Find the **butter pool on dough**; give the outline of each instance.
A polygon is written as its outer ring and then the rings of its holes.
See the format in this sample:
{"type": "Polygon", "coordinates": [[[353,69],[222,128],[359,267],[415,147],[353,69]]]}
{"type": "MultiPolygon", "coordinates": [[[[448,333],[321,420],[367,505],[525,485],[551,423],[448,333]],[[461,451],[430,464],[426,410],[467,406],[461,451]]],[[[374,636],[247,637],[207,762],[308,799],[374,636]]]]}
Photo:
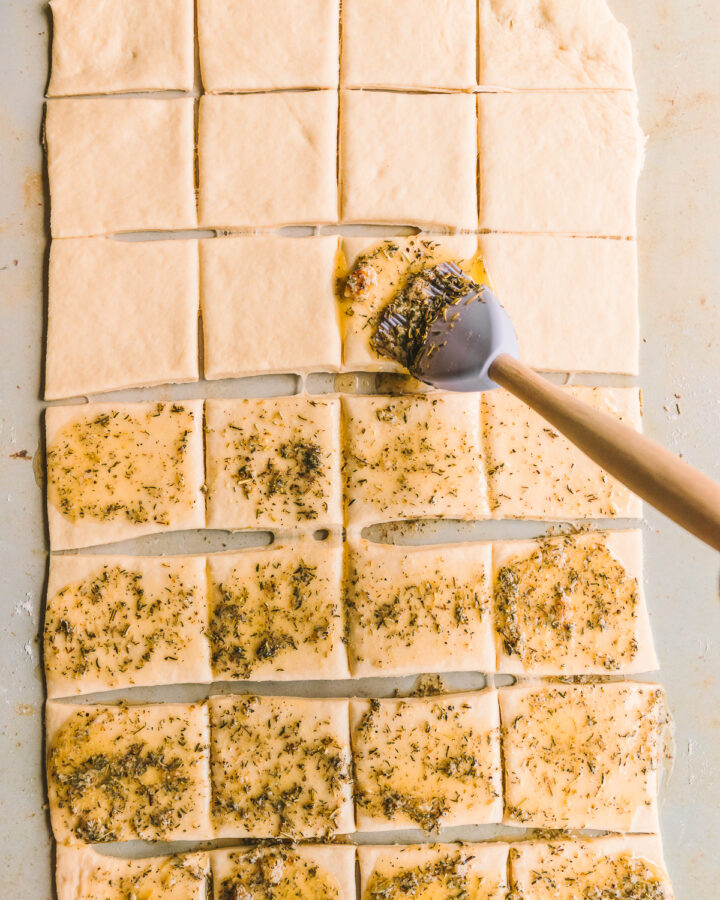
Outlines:
{"type": "Polygon", "coordinates": [[[397,676],[424,672],[495,671],[495,657],[491,619],[491,548],[489,544],[456,544],[436,547],[381,545],[356,537],[348,542],[345,581],[345,598],[348,622],[348,645],[352,677],[397,676]]]}
{"type": "Polygon", "coordinates": [[[477,692],[392,700],[351,700],[350,707],[358,824],[358,831],[375,831],[419,827],[429,833],[441,827],[498,823],[502,815],[502,796],[498,699],[496,690],[477,692]]]}
{"type": "Polygon", "coordinates": [[[49,700],[46,707],[47,779],[52,829],[58,843],[101,843],[139,839],[148,841],[207,840],[212,837],[210,818],[209,735],[208,711],[204,704],[160,704],[141,706],[103,706],[67,704],[49,700]]]}
{"type": "Polygon", "coordinates": [[[119,3],[102,0],[50,0],[53,19],[52,66],[48,92],[50,96],[160,90],[192,90],[194,86],[194,9],[192,0],[123,0],[119,3]]]}
{"type": "Polygon", "coordinates": [[[312,399],[306,396],[279,398],[227,400],[209,400],[206,404],[206,446],[208,527],[220,529],[273,529],[300,526],[310,529],[327,528],[341,524],[339,406],[338,398],[312,399]]]}
{"type": "Polygon", "coordinates": [[[210,699],[212,741],[211,760],[213,791],[212,812],[217,837],[258,838],[280,837],[293,839],[318,838],[354,832],[348,710],[348,700],[330,699],[317,700],[297,697],[216,696],[210,699]]]}
{"type": "Polygon", "coordinates": [[[125,388],[198,380],[198,357],[197,344],[199,299],[197,242],[184,240],[137,242],[116,241],[98,237],[52,241],[49,268],[49,295],[45,398],[50,400],[84,395],[125,388]]]}
{"type": "Polygon", "coordinates": [[[306,537],[289,544],[225,554],[214,554],[208,557],[209,587],[209,633],[214,680],[265,680],[340,679],[349,677],[347,654],[344,642],[344,622],[341,595],[343,547],[336,541],[319,542],[306,537]]]}
{"type": "Polygon", "coordinates": [[[128,98],[73,98],[48,100],[45,125],[51,209],[51,232],[53,237],[81,237],[121,232],[193,229],[197,224],[194,179],[194,100],[190,98],[162,99],[128,98]]]}
{"type": "Polygon", "coordinates": [[[529,684],[500,689],[505,775],[505,824],[558,829],[593,829],[623,832],[652,832],[658,829],[657,793],[659,772],[664,756],[668,719],[663,690],[658,684],[635,682],[611,682],[579,684],[529,684]]]}
{"type": "MultiPolygon", "coordinates": [[[[483,423],[490,504],[494,518],[518,518],[555,520],[597,518],[641,518],[642,502],[623,485],[607,474],[536,413],[504,390],[483,394],[483,423]]],[[[633,388],[594,388],[577,386],[562,389],[592,406],[614,416],[639,432],[641,426],[638,390],[633,388]]]]}
{"type": "Polygon", "coordinates": [[[46,411],[47,504],[51,550],[62,550],[113,542],[146,534],[204,527],[202,401],[158,402],[147,403],[107,403],[49,407],[46,411]]]}
{"type": "Polygon", "coordinates": [[[256,235],[202,241],[200,246],[205,378],[214,379],[283,372],[338,371],[341,364],[340,334],[335,293],[338,246],[338,237],[292,238],[256,235]]]}

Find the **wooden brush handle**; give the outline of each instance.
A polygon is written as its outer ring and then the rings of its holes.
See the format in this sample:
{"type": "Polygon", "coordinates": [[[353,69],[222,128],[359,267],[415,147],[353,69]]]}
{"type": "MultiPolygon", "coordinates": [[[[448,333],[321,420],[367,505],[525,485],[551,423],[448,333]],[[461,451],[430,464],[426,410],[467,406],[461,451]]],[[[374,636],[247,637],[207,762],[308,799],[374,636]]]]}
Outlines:
{"type": "Polygon", "coordinates": [[[591,407],[552,384],[507,354],[501,354],[490,366],[489,375],[492,380],[527,404],[562,433],[596,463],[661,512],[715,549],[720,551],[720,485],[661,446],[609,415],[591,407]]]}

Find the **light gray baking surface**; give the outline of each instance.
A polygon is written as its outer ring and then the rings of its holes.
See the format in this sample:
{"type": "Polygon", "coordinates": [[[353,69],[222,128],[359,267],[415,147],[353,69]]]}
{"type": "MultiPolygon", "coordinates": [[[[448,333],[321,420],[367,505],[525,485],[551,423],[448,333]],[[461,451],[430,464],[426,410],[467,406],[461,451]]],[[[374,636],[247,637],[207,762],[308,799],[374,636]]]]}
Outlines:
{"type": "MultiPolygon", "coordinates": [[[[40,126],[47,60],[48,23],[45,0],[0,0],[0,566],[2,643],[0,657],[0,894],[44,900],[51,897],[51,844],[46,818],[42,763],[42,681],[37,640],[46,560],[42,497],[29,459],[38,450],[41,403],[39,393],[43,331],[43,276],[46,245],[40,126]]],[[[611,0],[614,11],[631,29],[641,101],[641,122],[649,138],[647,162],[640,189],[640,231],[644,430],[720,479],[720,171],[717,148],[720,131],[720,4],[715,0],[611,0]]],[[[676,722],[677,758],[663,804],[663,832],[667,859],[679,900],[716,897],[720,868],[716,837],[720,832],[720,614],[717,555],[650,511],[646,523],[646,584],[662,670],[676,722]]],[[[143,543],[146,553],[172,549],[167,540],[143,543]]],[[[525,524],[504,533],[540,533],[541,527],[525,524]]],[[[197,396],[204,389],[187,385],[172,395],[197,396]]],[[[202,551],[208,546],[201,537],[192,542],[191,550],[202,551]]],[[[240,394],[238,384],[213,389],[240,394]]],[[[293,381],[276,381],[278,392],[293,381]]],[[[334,685],[335,693],[352,688],[334,685]]]]}

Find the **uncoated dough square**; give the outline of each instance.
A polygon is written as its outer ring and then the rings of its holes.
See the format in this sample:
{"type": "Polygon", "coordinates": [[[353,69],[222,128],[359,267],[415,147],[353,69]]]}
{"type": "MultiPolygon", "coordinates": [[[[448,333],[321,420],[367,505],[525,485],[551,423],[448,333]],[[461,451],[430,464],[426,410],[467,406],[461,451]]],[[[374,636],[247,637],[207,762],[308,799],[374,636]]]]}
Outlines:
{"type": "Polygon", "coordinates": [[[194,85],[194,0],[62,0],[50,0],[53,19],[52,65],[48,96],[163,90],[192,90],[194,85]]]}
{"type": "Polygon", "coordinates": [[[340,333],[335,288],[338,247],[338,237],[293,238],[255,235],[235,238],[221,238],[202,241],[200,246],[205,378],[212,379],[281,372],[338,371],[341,363],[340,333]]]}
{"type": "Polygon", "coordinates": [[[189,229],[197,225],[194,183],[194,100],[190,98],[171,99],[113,98],[73,98],[48,100],[45,125],[51,207],[51,231],[53,237],[79,237],[120,232],[189,229]]]}
{"type": "Polygon", "coordinates": [[[249,91],[306,88],[336,88],[338,84],[339,56],[339,0],[198,0],[198,24],[199,48],[203,85],[207,92],[249,91]]]}
{"type": "Polygon", "coordinates": [[[237,95],[204,95],[200,102],[198,147],[199,167],[199,203],[201,224],[207,227],[252,227],[334,223],[338,217],[337,181],[336,174],[338,95],[336,91],[295,91],[237,95]]]}
{"type": "Polygon", "coordinates": [[[374,223],[448,227],[453,229],[476,230],[478,223],[475,200],[477,193],[477,143],[475,97],[464,94],[416,94],[363,91],[341,91],[340,145],[341,217],[344,223],[374,223]]]}

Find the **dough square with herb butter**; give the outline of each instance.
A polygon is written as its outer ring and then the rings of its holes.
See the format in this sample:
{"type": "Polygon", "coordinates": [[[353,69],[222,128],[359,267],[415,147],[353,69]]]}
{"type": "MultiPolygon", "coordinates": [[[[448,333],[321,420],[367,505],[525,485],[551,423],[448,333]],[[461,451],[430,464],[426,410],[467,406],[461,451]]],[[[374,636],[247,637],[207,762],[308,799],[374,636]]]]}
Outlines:
{"type": "Polygon", "coordinates": [[[45,399],[58,399],[133,387],[198,380],[198,333],[199,283],[197,242],[184,240],[133,242],[93,238],[53,240],[50,253],[48,325],[45,388],[45,399]]]}
{"type": "Polygon", "coordinates": [[[211,759],[213,790],[212,811],[217,837],[258,838],[281,837],[294,840],[325,837],[354,832],[348,702],[340,699],[310,699],[298,697],[238,696],[214,696],[210,701],[212,742],[211,759]]]}
{"type": "Polygon", "coordinates": [[[503,736],[503,755],[505,770],[505,824],[536,828],[569,829],[593,829],[622,832],[655,832],[658,827],[657,793],[659,772],[664,758],[669,719],[662,687],[651,683],[623,681],[581,684],[526,684],[499,689],[503,736]]]}
{"type": "Polygon", "coordinates": [[[334,223],[338,218],[338,192],[336,175],[338,96],[336,91],[321,90],[227,95],[204,95],[200,102],[198,143],[200,224],[209,228],[254,228],[266,226],[307,225],[334,223]]]}
{"type": "Polygon", "coordinates": [[[58,843],[102,843],[140,839],[146,841],[207,840],[213,836],[210,820],[209,731],[208,711],[205,704],[157,704],[140,706],[67,704],[49,700],[46,707],[47,779],[52,830],[58,843]],[[151,803],[148,791],[149,785],[153,787],[151,803]]]}
{"type": "Polygon", "coordinates": [[[71,98],[48,100],[45,129],[51,209],[51,232],[53,237],[77,237],[136,231],[157,231],[191,229],[197,226],[194,175],[194,100],[190,98],[162,99],[128,98],[71,98]]]}
{"type": "Polygon", "coordinates": [[[346,223],[408,224],[427,227],[440,226],[463,230],[477,230],[477,143],[475,97],[467,94],[435,94],[357,91],[341,91],[340,138],[341,220],[346,223]]]}
{"type": "Polygon", "coordinates": [[[419,828],[432,833],[440,827],[498,823],[502,815],[502,796],[498,699],[496,690],[402,699],[351,700],[350,714],[355,772],[355,794],[359,832],[409,828],[419,828]]]}
{"type": "Polygon", "coordinates": [[[341,364],[340,334],[335,290],[338,244],[338,237],[293,238],[255,235],[242,237],[205,240],[200,244],[205,378],[213,379],[282,372],[337,371],[341,364]]]}
{"type": "Polygon", "coordinates": [[[52,66],[48,92],[49,96],[139,91],[170,90],[192,91],[194,85],[194,0],[99,0],[50,0],[53,21],[52,66]]]}
{"type": "Polygon", "coordinates": [[[330,528],[342,522],[340,474],[340,406],[337,397],[315,399],[305,396],[260,399],[210,400],[206,402],[207,525],[211,528],[231,530],[250,529],[272,529],[302,526],[308,529],[330,528]]]}

